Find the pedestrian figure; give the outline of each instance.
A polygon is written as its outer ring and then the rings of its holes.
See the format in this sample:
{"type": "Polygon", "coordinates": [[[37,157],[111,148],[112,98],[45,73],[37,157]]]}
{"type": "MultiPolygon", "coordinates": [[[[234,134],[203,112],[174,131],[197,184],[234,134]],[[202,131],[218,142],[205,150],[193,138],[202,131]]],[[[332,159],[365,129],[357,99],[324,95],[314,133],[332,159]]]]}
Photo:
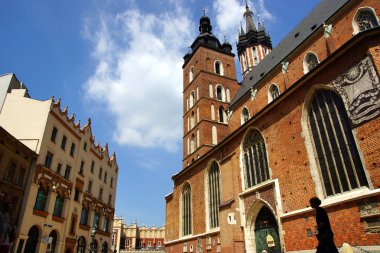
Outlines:
{"type": "Polygon", "coordinates": [[[321,207],[320,206],[321,202],[320,198],[314,197],[309,200],[311,207],[315,209],[316,211],[316,217],[317,229],[316,236],[319,242],[316,253],[338,253],[338,251],[335,245],[334,240],[334,235],[331,229],[331,227],[329,219],[326,211],[321,207]]]}

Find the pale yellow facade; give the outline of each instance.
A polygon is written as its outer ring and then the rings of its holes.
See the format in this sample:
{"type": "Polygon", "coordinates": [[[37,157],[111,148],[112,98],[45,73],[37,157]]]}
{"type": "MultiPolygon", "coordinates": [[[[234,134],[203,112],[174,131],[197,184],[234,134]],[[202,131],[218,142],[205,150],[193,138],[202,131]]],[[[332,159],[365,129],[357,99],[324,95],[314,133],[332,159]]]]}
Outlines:
{"type": "Polygon", "coordinates": [[[79,121],[75,121],[75,115],[69,115],[67,107],[62,110],[60,101],[53,98],[43,101],[36,100],[29,97],[26,89],[16,89],[7,94],[0,115],[0,125],[28,147],[39,155],[36,164],[36,169],[27,190],[29,196],[19,217],[22,221],[15,243],[15,252],[68,252],[88,252],[90,248],[91,237],[90,232],[95,220],[97,227],[96,240],[99,252],[111,252],[111,237],[115,204],[118,170],[115,153],[110,155],[107,143],[102,147],[94,143],[90,120],[82,127],[79,121]]]}

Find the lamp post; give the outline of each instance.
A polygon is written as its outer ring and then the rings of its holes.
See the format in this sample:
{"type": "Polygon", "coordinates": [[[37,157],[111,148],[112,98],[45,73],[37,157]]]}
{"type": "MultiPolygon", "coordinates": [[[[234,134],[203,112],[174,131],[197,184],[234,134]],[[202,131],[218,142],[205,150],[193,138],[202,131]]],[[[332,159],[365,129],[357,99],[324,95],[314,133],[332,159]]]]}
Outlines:
{"type": "Polygon", "coordinates": [[[97,251],[97,247],[95,247],[95,243],[96,229],[96,225],[92,227],[91,232],[91,238],[90,249],[90,253],[95,253],[97,251]]]}

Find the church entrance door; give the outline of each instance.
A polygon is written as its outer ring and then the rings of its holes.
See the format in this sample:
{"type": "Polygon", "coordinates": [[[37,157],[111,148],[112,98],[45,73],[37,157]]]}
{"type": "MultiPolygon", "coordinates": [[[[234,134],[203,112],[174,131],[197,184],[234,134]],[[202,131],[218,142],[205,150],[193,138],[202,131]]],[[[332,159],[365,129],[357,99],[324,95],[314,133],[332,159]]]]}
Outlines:
{"type": "Polygon", "coordinates": [[[281,246],[279,236],[278,226],[276,220],[274,216],[268,208],[264,206],[259,212],[255,222],[255,235],[256,249],[256,253],[261,253],[265,252],[272,253],[281,253],[281,246]]]}

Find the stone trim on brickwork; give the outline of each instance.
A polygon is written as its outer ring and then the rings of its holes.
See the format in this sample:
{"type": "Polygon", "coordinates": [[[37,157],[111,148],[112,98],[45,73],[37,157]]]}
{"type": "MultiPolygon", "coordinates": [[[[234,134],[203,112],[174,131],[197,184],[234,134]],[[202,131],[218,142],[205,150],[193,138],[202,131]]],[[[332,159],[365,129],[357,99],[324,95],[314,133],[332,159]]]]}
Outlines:
{"type": "Polygon", "coordinates": [[[183,242],[198,238],[199,237],[204,237],[206,236],[215,234],[220,232],[220,229],[216,229],[218,230],[203,233],[194,235],[188,236],[174,240],[169,241],[165,241],[165,245],[168,244],[172,244],[176,243],[183,242]]]}

